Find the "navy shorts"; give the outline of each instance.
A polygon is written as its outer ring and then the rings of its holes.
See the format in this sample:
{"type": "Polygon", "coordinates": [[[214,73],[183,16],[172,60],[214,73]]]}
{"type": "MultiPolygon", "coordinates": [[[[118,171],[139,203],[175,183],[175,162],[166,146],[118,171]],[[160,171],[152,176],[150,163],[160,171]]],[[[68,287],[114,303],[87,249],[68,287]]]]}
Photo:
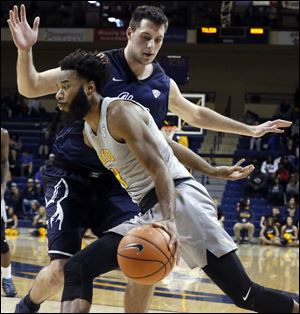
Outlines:
{"type": "Polygon", "coordinates": [[[134,203],[120,184],[111,174],[105,174],[98,178],[92,178],[72,177],[68,176],[62,177],[44,177],[47,219],[48,253],[51,259],[64,258],[71,257],[81,249],[82,236],[86,228],[91,228],[93,232],[97,237],[101,237],[105,231],[131,218],[140,211],[139,207],[134,203]]]}

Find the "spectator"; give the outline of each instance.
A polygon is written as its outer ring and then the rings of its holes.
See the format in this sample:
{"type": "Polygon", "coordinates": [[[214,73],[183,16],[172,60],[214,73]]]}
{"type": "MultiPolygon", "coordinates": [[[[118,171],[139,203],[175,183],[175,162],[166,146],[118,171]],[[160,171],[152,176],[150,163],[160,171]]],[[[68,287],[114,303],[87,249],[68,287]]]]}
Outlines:
{"type": "Polygon", "coordinates": [[[298,233],[298,229],[293,223],[293,221],[292,217],[287,217],[286,222],[286,223],[281,229],[281,241],[283,245],[292,246],[299,246],[298,233]]]}
{"type": "Polygon", "coordinates": [[[10,186],[10,189],[7,190],[5,196],[5,201],[7,205],[13,208],[15,213],[18,215],[22,212],[22,194],[18,187],[16,183],[12,182],[10,186]]]}
{"type": "MultiPolygon", "coordinates": [[[[250,149],[251,151],[254,150],[255,145],[256,146],[256,150],[259,151],[261,150],[261,137],[257,138],[253,137],[250,140],[250,149]]],[[[253,125],[258,125],[259,123],[259,121],[255,121],[253,125]]]]}
{"type": "Polygon", "coordinates": [[[43,205],[45,205],[45,200],[43,186],[41,183],[43,181],[35,181],[36,194],[38,202],[43,205]]]}
{"type": "Polygon", "coordinates": [[[30,178],[27,180],[27,184],[25,188],[22,193],[23,215],[24,213],[25,218],[32,218],[32,202],[35,201],[36,201],[37,197],[36,189],[32,178],[30,178]]]}
{"type": "Polygon", "coordinates": [[[289,170],[284,166],[283,162],[280,162],[279,165],[278,169],[275,174],[275,178],[278,178],[280,183],[283,187],[284,191],[286,190],[286,186],[287,186],[289,180],[290,174],[289,170]]]}
{"type": "Polygon", "coordinates": [[[277,207],[273,207],[271,213],[270,212],[266,212],[265,215],[261,216],[260,225],[261,228],[263,228],[263,226],[266,226],[266,219],[270,217],[273,219],[274,224],[280,232],[282,224],[282,216],[279,208],[277,207]]]}
{"type": "Polygon", "coordinates": [[[287,185],[286,190],[286,197],[289,201],[291,198],[291,197],[295,197],[294,198],[297,203],[299,200],[299,177],[297,173],[292,173],[290,177],[289,182],[287,185]]]}
{"type": "Polygon", "coordinates": [[[286,206],[286,216],[289,217],[293,218],[294,223],[297,224],[298,224],[299,220],[299,208],[295,198],[293,197],[291,197],[288,202],[286,206]]]}
{"type": "Polygon", "coordinates": [[[273,205],[279,206],[284,204],[284,194],[283,187],[280,183],[280,181],[278,177],[276,179],[275,177],[274,183],[270,186],[268,196],[267,198],[269,203],[273,205]]]}
{"type": "Polygon", "coordinates": [[[33,98],[35,99],[29,99],[28,102],[28,115],[30,116],[37,115],[35,114],[39,113],[40,107],[40,102],[38,98],[33,98]]]}
{"type": "Polygon", "coordinates": [[[272,217],[268,217],[266,221],[266,225],[262,227],[259,237],[260,244],[265,245],[281,245],[280,238],[279,230],[278,229],[274,223],[273,219],[272,217]]]}
{"type": "Polygon", "coordinates": [[[267,192],[268,189],[267,184],[267,177],[265,174],[261,173],[259,167],[256,167],[254,171],[249,176],[245,186],[245,190],[246,196],[251,196],[255,194],[259,194],[263,196],[265,196],[267,192]]]}
{"type": "Polygon", "coordinates": [[[9,236],[15,236],[19,234],[18,227],[18,218],[14,211],[13,207],[9,206],[7,206],[7,220],[5,224],[5,234],[9,236]]]}
{"type": "Polygon", "coordinates": [[[25,150],[24,150],[20,158],[20,166],[21,176],[26,177],[30,177],[32,176],[33,166],[33,158],[32,154],[25,150]]]}
{"type": "Polygon", "coordinates": [[[261,166],[260,171],[265,174],[272,177],[273,178],[278,166],[275,164],[274,163],[273,157],[270,154],[267,158],[267,160],[264,160],[261,166]]]}
{"type": "Polygon", "coordinates": [[[44,206],[39,206],[39,207],[36,214],[33,219],[33,225],[35,228],[35,230],[30,233],[34,236],[43,236],[47,235],[47,225],[46,210],[44,206]]]}
{"type": "Polygon", "coordinates": [[[12,176],[19,176],[20,174],[20,172],[18,164],[18,160],[17,151],[13,150],[9,150],[9,167],[11,175],[12,176]]]}
{"type": "Polygon", "coordinates": [[[52,143],[52,141],[50,137],[50,132],[45,130],[44,135],[39,144],[38,150],[38,154],[40,157],[44,157],[46,158],[49,154],[52,143]]]}
{"type": "Polygon", "coordinates": [[[296,154],[296,145],[292,139],[288,139],[287,147],[285,153],[287,157],[290,164],[291,164],[293,168],[294,170],[297,166],[296,163],[297,159],[296,154]]]}
{"type": "Polygon", "coordinates": [[[21,139],[18,134],[14,133],[13,133],[10,138],[9,143],[9,148],[12,150],[16,151],[16,152],[18,156],[22,148],[22,143],[21,139]]]}
{"type": "Polygon", "coordinates": [[[293,165],[289,162],[289,159],[287,155],[284,155],[281,160],[281,162],[284,166],[289,172],[289,173],[293,173],[295,169],[294,169],[293,165]]]}
{"type": "Polygon", "coordinates": [[[279,167],[275,164],[274,163],[273,157],[270,154],[267,158],[267,160],[263,161],[262,165],[261,166],[261,172],[267,176],[268,176],[268,181],[270,184],[273,180],[275,173],[276,172],[278,168],[276,167],[279,167]]]}
{"type": "Polygon", "coordinates": [[[242,243],[241,234],[240,236],[241,230],[246,229],[248,232],[248,238],[250,245],[251,243],[252,245],[255,228],[254,224],[251,222],[252,214],[249,204],[250,199],[245,199],[238,203],[236,209],[237,218],[237,222],[234,226],[233,228],[237,243],[242,243]]]}

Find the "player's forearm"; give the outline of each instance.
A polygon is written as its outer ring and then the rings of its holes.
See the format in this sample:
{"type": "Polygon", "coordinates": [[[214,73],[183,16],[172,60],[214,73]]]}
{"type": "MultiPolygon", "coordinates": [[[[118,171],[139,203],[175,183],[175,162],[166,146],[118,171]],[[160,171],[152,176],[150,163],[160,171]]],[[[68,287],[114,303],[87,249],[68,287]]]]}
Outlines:
{"type": "Polygon", "coordinates": [[[174,183],[172,179],[166,166],[162,165],[161,167],[157,167],[152,173],[151,176],[153,180],[157,197],[162,213],[163,218],[166,220],[173,220],[175,217],[175,198],[174,183]]]}
{"type": "Polygon", "coordinates": [[[212,177],[216,177],[217,175],[217,169],[211,165],[201,157],[195,153],[191,150],[180,144],[174,141],[170,140],[168,140],[169,145],[170,145],[173,150],[175,155],[181,163],[190,168],[194,170],[200,171],[205,174],[212,177]]]}
{"type": "Polygon", "coordinates": [[[208,108],[199,107],[197,114],[194,118],[194,122],[193,125],[199,127],[211,130],[229,133],[231,133],[249,136],[253,136],[253,127],[243,123],[234,120],[224,116],[208,108]]]}
{"type": "Polygon", "coordinates": [[[37,97],[38,93],[39,92],[35,89],[38,85],[39,74],[38,73],[35,68],[33,64],[32,50],[31,49],[28,51],[24,51],[18,50],[17,71],[17,81],[18,89],[19,93],[26,97],[31,98],[37,97]]]}

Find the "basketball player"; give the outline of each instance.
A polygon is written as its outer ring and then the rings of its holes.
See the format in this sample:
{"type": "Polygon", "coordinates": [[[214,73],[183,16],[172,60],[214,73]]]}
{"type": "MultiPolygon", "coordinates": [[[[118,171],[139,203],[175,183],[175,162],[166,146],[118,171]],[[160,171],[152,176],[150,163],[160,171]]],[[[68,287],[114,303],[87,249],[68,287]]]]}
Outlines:
{"type": "Polygon", "coordinates": [[[2,287],[4,292],[7,297],[12,297],[16,296],[17,292],[12,279],[11,270],[11,261],[10,250],[7,241],[5,237],[5,233],[4,226],[7,219],[4,200],[4,195],[6,188],[7,179],[9,172],[9,165],[8,161],[9,149],[9,134],[7,130],[1,128],[1,265],[2,287]]]}
{"type": "Polygon", "coordinates": [[[200,267],[227,295],[231,297],[237,306],[257,312],[280,313],[289,313],[299,310],[299,306],[292,298],[278,291],[263,287],[253,282],[247,275],[235,252],[237,248],[230,236],[218,223],[216,206],[204,187],[192,177],[183,165],[179,163],[148,110],[136,102],[111,97],[101,98],[101,92],[107,81],[110,79],[108,61],[104,54],[77,51],[64,58],[60,64],[62,71],[59,81],[59,90],[56,95],[61,110],[81,112],[85,120],[84,134],[86,143],[94,148],[104,166],[112,171],[135,203],[139,204],[142,212],[130,220],[109,230],[105,235],[71,258],[65,265],[65,282],[62,308],[62,312],[73,310],[83,312],[78,303],[91,303],[92,282],[94,277],[107,271],[118,267],[116,253],[119,242],[128,231],[137,226],[149,223],[155,223],[162,226],[172,234],[174,242],[179,235],[181,246],[181,255],[191,268],[200,267]],[[103,258],[111,259],[109,270],[103,258]]]}
{"type": "MultiPolygon", "coordinates": [[[[128,44],[126,48],[105,52],[111,60],[111,70],[113,74],[113,78],[107,85],[103,94],[107,96],[122,96],[134,99],[148,106],[157,124],[161,127],[170,103],[170,109],[192,124],[209,128],[254,136],[261,136],[267,132],[283,132],[277,128],[290,126],[288,121],[279,120],[265,123],[255,127],[248,126],[222,116],[208,109],[203,110],[183,98],[180,93],[176,84],[165,75],[158,63],[152,62],[160,49],[167,26],[167,19],[160,9],[146,6],[136,10],[128,31],[128,44]],[[155,98],[152,91],[157,89],[161,92],[160,96],[155,98]]],[[[134,214],[136,208],[120,190],[115,187],[116,183],[109,175],[101,176],[104,171],[98,162],[98,158],[92,149],[85,146],[82,138],[83,123],[79,121],[74,123],[71,127],[63,129],[57,137],[54,146],[54,152],[56,156],[55,164],[46,169],[47,178],[52,178],[47,182],[46,191],[48,217],[53,218],[54,237],[49,243],[50,254],[56,254],[52,258],[51,267],[46,267],[43,271],[43,276],[39,276],[30,292],[25,298],[26,306],[31,306],[31,312],[35,305],[40,303],[57,290],[62,281],[62,270],[65,259],[73,255],[80,246],[80,237],[71,235],[68,229],[77,230],[81,225],[75,217],[71,222],[67,222],[66,211],[79,212],[74,216],[78,217],[83,208],[90,207],[90,194],[85,192],[89,187],[94,196],[100,196],[96,186],[89,177],[97,175],[103,177],[102,181],[115,198],[110,198],[111,206],[118,207],[117,211],[134,214]],[[81,184],[66,182],[79,175],[81,184]],[[62,224],[57,208],[65,214],[62,224]],[[64,199],[64,193],[68,185],[69,194],[64,199]],[[58,189],[61,197],[53,197],[58,189]],[[86,190],[82,189],[83,180],[86,190]],[[67,237],[66,243],[62,237],[67,237]]],[[[15,43],[18,48],[18,61],[17,68],[19,93],[31,98],[57,92],[57,81],[61,70],[58,68],[39,73],[34,69],[31,48],[36,42],[39,22],[39,18],[35,19],[33,29],[30,28],[26,20],[25,8],[22,4],[20,19],[16,5],[10,13],[9,25],[15,43]]],[[[114,218],[107,219],[102,216],[102,220],[118,223],[114,218]]],[[[52,230],[48,230],[50,238],[52,230]]]]}

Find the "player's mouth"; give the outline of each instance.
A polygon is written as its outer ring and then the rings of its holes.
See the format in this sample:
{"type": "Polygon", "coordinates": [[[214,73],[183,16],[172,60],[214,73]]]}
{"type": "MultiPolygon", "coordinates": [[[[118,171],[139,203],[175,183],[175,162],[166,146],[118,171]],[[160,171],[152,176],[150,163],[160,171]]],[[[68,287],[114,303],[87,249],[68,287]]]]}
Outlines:
{"type": "Polygon", "coordinates": [[[148,58],[151,58],[153,55],[154,54],[148,53],[143,53],[144,56],[148,58]]]}

